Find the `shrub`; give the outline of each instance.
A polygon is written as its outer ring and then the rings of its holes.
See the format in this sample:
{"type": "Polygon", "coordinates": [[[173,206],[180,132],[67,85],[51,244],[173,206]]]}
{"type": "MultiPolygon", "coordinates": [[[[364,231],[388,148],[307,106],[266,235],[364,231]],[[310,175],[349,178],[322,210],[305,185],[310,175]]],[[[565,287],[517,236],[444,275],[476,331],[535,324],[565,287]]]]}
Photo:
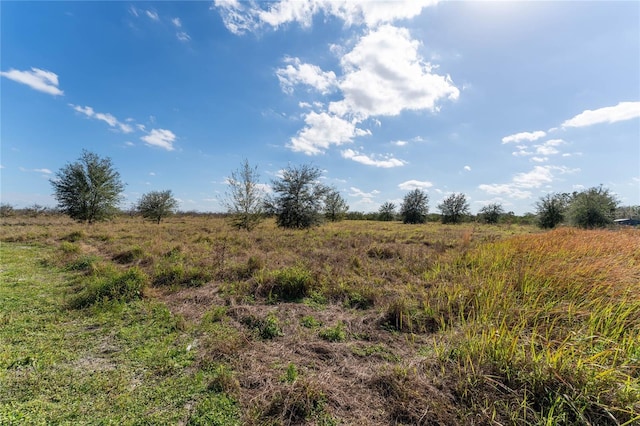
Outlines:
{"type": "Polygon", "coordinates": [[[100,273],[87,278],[85,289],[76,297],[71,302],[71,306],[75,308],[83,308],[102,301],[111,300],[124,302],[128,302],[142,297],[143,291],[147,284],[148,278],[140,268],[134,267],[123,272],[119,272],[109,269],[100,272],[100,273]]]}
{"type": "Polygon", "coordinates": [[[402,218],[404,224],[417,224],[426,222],[426,216],[428,213],[428,195],[423,191],[419,189],[415,189],[406,194],[406,195],[401,206],[400,215],[402,218]]]}
{"type": "Polygon", "coordinates": [[[462,193],[454,193],[447,197],[437,206],[441,213],[441,220],[443,224],[456,224],[462,221],[463,216],[469,214],[469,205],[464,194],[462,193]]]}
{"type": "Polygon", "coordinates": [[[572,225],[582,228],[593,228],[604,227],[613,223],[613,221],[618,202],[614,195],[609,192],[609,190],[601,186],[588,189],[575,195],[569,206],[568,215],[570,221],[572,225]]]}

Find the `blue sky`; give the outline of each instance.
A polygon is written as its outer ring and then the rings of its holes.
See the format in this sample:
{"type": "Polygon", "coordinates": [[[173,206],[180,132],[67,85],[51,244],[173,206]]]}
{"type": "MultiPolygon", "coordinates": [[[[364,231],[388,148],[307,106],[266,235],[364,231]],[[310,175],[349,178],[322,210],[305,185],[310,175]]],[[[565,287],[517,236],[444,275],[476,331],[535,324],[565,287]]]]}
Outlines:
{"type": "Polygon", "coordinates": [[[126,185],[124,207],[128,207],[147,191],[172,189],[182,210],[221,211],[226,177],[246,159],[258,168],[265,187],[287,166],[310,163],[323,170],[323,181],[338,188],[353,210],[374,211],[386,200],[399,204],[407,191],[418,187],[428,192],[431,212],[446,194],[465,192],[473,213],[491,201],[519,214],[534,210],[534,203],[547,192],[569,192],[602,184],[612,190],[624,205],[640,205],[640,2],[550,2],[324,1],[243,2],[223,0],[212,2],[0,2],[1,200],[16,206],[55,205],[49,181],[62,166],[79,158],[83,148],[112,159],[126,185]]]}

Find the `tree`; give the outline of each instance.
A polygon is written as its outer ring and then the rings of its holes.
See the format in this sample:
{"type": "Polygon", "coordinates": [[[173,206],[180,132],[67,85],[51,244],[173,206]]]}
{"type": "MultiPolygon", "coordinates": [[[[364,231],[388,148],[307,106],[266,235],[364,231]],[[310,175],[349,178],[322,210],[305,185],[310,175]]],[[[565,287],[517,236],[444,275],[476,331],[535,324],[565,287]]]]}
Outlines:
{"type": "Polygon", "coordinates": [[[619,203],[615,196],[607,189],[601,186],[590,188],[575,195],[572,200],[567,211],[567,215],[571,224],[583,228],[591,228],[604,227],[613,223],[616,209],[619,203]]]}
{"type": "Polygon", "coordinates": [[[569,194],[551,193],[540,198],[536,205],[538,220],[538,226],[542,228],[549,229],[553,228],[564,221],[564,216],[570,196],[569,194]]]}
{"type": "Polygon", "coordinates": [[[462,193],[454,193],[447,197],[437,206],[441,213],[441,221],[445,224],[450,223],[455,224],[459,223],[464,215],[469,214],[469,205],[464,194],[462,193]]]}
{"type": "Polygon", "coordinates": [[[0,206],[0,217],[9,217],[14,215],[15,214],[15,210],[13,206],[11,204],[7,203],[1,203],[0,206]]]}
{"type": "Polygon", "coordinates": [[[378,211],[378,219],[382,221],[391,221],[395,219],[396,212],[395,211],[396,207],[394,203],[390,202],[384,202],[380,207],[378,211]]]}
{"type": "Polygon", "coordinates": [[[304,229],[320,224],[322,220],[323,201],[328,191],[327,187],[318,182],[322,173],[320,169],[309,165],[303,165],[296,168],[291,166],[284,170],[280,178],[272,181],[273,190],[276,195],[267,201],[268,210],[275,214],[278,227],[304,229]]]}
{"type": "Polygon", "coordinates": [[[263,187],[259,182],[260,177],[257,170],[257,166],[251,167],[247,159],[245,159],[240,168],[232,172],[227,181],[229,188],[223,203],[231,215],[231,223],[235,228],[250,231],[256,227],[264,218],[264,211],[265,193],[263,187]]]}
{"type": "Polygon", "coordinates": [[[408,224],[424,223],[426,220],[426,216],[428,213],[428,195],[423,191],[419,189],[414,189],[405,195],[400,211],[403,223],[408,224]]]}
{"type": "MultiPolygon", "coordinates": [[[[496,224],[504,213],[502,205],[498,203],[491,203],[479,209],[479,215],[484,222],[490,224],[496,224]]],[[[513,216],[513,212],[508,212],[512,214],[513,216]]]]}
{"type": "Polygon", "coordinates": [[[116,212],[117,206],[122,199],[121,195],[125,185],[121,182],[119,173],[115,170],[110,158],[101,158],[94,153],[83,150],[81,157],[74,163],[70,163],[58,171],[55,179],[50,180],[54,190],[54,196],[57,200],[61,211],[77,221],[91,223],[109,218],[116,212]]]}
{"type": "Polygon", "coordinates": [[[163,218],[167,217],[175,213],[178,205],[177,201],[173,196],[171,190],[166,190],[164,191],[154,191],[144,194],[138,202],[135,208],[144,218],[152,220],[159,224],[163,218]]]}
{"type": "Polygon", "coordinates": [[[325,205],[324,206],[325,217],[330,221],[334,222],[342,220],[345,216],[349,208],[349,207],[344,199],[336,188],[329,188],[324,201],[325,205]]]}

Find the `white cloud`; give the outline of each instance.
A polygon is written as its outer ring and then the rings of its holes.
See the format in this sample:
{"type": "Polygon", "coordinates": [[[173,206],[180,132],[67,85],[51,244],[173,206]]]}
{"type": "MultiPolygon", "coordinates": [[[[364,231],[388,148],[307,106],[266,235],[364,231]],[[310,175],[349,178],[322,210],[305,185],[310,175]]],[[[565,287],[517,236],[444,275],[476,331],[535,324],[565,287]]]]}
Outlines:
{"type": "Polygon", "coordinates": [[[50,170],[46,168],[42,168],[40,169],[35,169],[32,171],[46,174],[50,174],[54,173],[50,170]]]}
{"type": "Polygon", "coordinates": [[[338,84],[344,98],[329,105],[329,110],[341,116],[354,116],[361,120],[374,116],[395,116],[406,110],[428,110],[434,112],[438,110],[438,102],[444,99],[456,100],[460,94],[449,77],[432,73],[433,66],[422,59],[418,52],[420,42],[411,38],[408,29],[384,25],[362,37],[351,51],[341,58],[341,66],[344,74],[338,84]]]}
{"type": "Polygon", "coordinates": [[[560,152],[556,147],[563,145],[565,141],[561,139],[551,139],[539,145],[535,145],[536,150],[536,154],[543,155],[545,156],[559,154],[560,152]]]}
{"type": "Polygon", "coordinates": [[[337,82],[335,73],[333,71],[325,72],[321,70],[319,66],[304,63],[298,58],[285,57],[284,62],[287,64],[285,68],[279,68],[276,73],[283,91],[290,94],[293,93],[294,87],[299,84],[304,84],[312,87],[322,94],[330,93],[335,87],[337,82]]]}
{"type": "Polygon", "coordinates": [[[519,173],[515,175],[513,179],[513,183],[519,187],[526,188],[537,188],[541,186],[546,183],[550,183],[553,181],[553,177],[550,166],[535,166],[534,169],[529,172],[525,173],[519,173]]]}
{"type": "Polygon", "coordinates": [[[365,204],[369,204],[373,203],[373,198],[381,192],[376,190],[369,192],[365,192],[355,187],[350,187],[350,192],[348,195],[352,197],[360,198],[360,202],[365,204]]]}
{"type": "Polygon", "coordinates": [[[308,155],[320,154],[331,145],[341,145],[345,143],[351,142],[354,137],[370,134],[370,131],[366,130],[358,129],[354,123],[324,112],[318,113],[313,111],[306,114],[305,119],[306,127],[299,132],[297,136],[292,138],[288,147],[297,152],[302,152],[308,155]]]}
{"type": "Polygon", "coordinates": [[[539,162],[539,163],[548,161],[548,158],[546,157],[536,157],[538,156],[530,158],[532,159],[530,160],[534,162],[539,162]]]}
{"type": "Polygon", "coordinates": [[[516,143],[524,141],[534,141],[543,137],[546,136],[546,132],[542,131],[535,131],[533,132],[523,132],[503,137],[501,142],[504,144],[515,142],[516,143]]]}
{"type": "Polygon", "coordinates": [[[478,188],[490,194],[495,195],[504,195],[516,199],[526,199],[531,197],[531,191],[524,191],[511,184],[481,184],[478,188]]]}
{"type": "Polygon", "coordinates": [[[179,17],[178,17],[171,19],[172,24],[177,28],[181,28],[182,27],[182,23],[179,17]]]}
{"type": "Polygon", "coordinates": [[[187,33],[183,31],[180,31],[176,33],[176,35],[177,39],[183,42],[186,42],[190,40],[191,38],[187,33]]]}
{"type": "Polygon", "coordinates": [[[403,190],[423,189],[431,188],[433,185],[433,183],[428,181],[409,180],[399,184],[398,187],[403,190]]]}
{"type": "Polygon", "coordinates": [[[464,170],[469,171],[471,171],[471,167],[467,165],[465,165],[464,168],[464,170]]]}
{"type": "Polygon", "coordinates": [[[126,134],[133,132],[133,128],[131,125],[118,121],[116,117],[109,113],[101,113],[95,112],[93,108],[89,106],[84,106],[84,107],[77,105],[69,104],[75,111],[84,115],[90,118],[102,121],[108,124],[109,126],[126,134]]]}
{"type": "Polygon", "coordinates": [[[149,134],[140,138],[142,140],[149,145],[156,146],[170,151],[174,150],[173,144],[176,139],[176,135],[169,130],[161,129],[152,129],[149,134]]]}
{"type": "Polygon", "coordinates": [[[408,145],[408,141],[398,140],[397,141],[393,141],[391,142],[393,145],[401,147],[404,146],[408,145]]]}
{"type": "Polygon", "coordinates": [[[159,16],[157,12],[148,10],[145,11],[145,12],[147,16],[151,19],[155,21],[157,21],[159,20],[159,16]]]}
{"type": "Polygon", "coordinates": [[[343,150],[341,154],[343,158],[350,159],[356,162],[367,165],[376,167],[385,168],[390,168],[403,166],[407,163],[405,161],[397,159],[389,155],[382,155],[384,156],[376,155],[369,156],[360,153],[351,149],[346,149],[348,150],[343,150]]]}
{"type": "Polygon", "coordinates": [[[44,70],[38,68],[32,67],[30,71],[22,71],[11,69],[8,71],[0,71],[0,76],[8,78],[12,80],[26,85],[36,90],[56,96],[65,94],[59,87],[58,75],[50,71],[44,70]]]}
{"type": "Polygon", "coordinates": [[[321,13],[339,18],[348,26],[364,24],[369,27],[402,19],[407,19],[419,15],[424,7],[435,4],[438,0],[411,0],[389,1],[349,0],[310,0],[306,1],[292,0],[285,0],[278,2],[241,2],[237,0],[215,0],[214,5],[219,11],[226,27],[234,34],[242,34],[248,31],[254,31],[266,25],[276,28],[289,23],[297,23],[304,27],[310,27],[314,15],[321,13]]]}
{"type": "Polygon", "coordinates": [[[640,102],[621,102],[615,106],[607,107],[594,110],[587,110],[562,123],[562,128],[573,127],[584,127],[602,123],[615,123],[615,122],[628,120],[640,117],[640,102]]]}

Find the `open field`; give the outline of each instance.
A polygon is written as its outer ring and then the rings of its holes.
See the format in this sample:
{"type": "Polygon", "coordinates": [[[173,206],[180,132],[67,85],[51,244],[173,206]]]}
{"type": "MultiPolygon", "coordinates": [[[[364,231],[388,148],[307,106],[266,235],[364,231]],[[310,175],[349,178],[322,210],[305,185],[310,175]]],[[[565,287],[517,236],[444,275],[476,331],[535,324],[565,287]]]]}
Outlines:
{"type": "Polygon", "coordinates": [[[88,226],[57,217],[3,219],[0,234],[0,424],[281,424],[570,425],[630,425],[640,422],[640,233],[638,229],[585,231],[566,228],[540,234],[535,228],[504,225],[406,225],[396,222],[343,221],[307,231],[281,230],[269,221],[250,233],[232,230],[222,218],[177,216],[158,225],[130,217],[88,226]]]}

